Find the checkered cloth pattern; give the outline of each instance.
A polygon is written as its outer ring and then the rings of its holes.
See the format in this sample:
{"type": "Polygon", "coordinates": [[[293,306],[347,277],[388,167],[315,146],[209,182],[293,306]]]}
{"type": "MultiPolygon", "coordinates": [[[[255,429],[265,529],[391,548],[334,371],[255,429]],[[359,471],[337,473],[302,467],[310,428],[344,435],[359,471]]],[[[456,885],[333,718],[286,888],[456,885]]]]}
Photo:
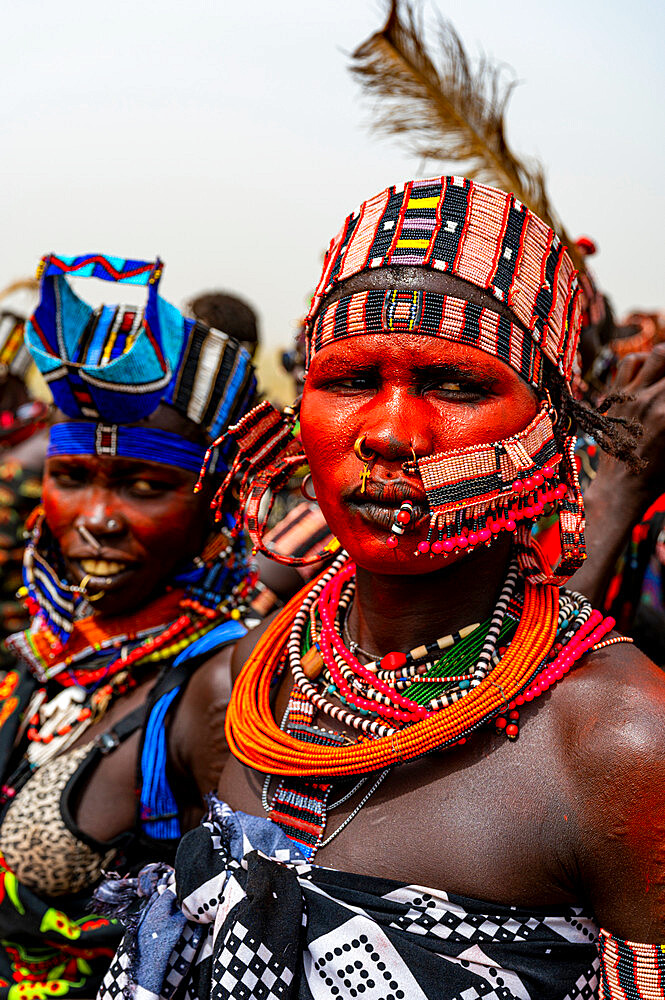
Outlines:
{"type": "MultiPolygon", "coordinates": [[[[498,301],[508,306],[529,334],[536,350],[551,361],[566,378],[570,381],[581,321],[581,291],[574,266],[556,234],[513,195],[455,176],[407,182],[402,188],[392,186],[364,203],[346,219],[338,234],[331,242],[307,319],[307,364],[319,347],[312,336],[322,299],[348,278],[371,269],[407,264],[453,275],[488,291],[498,301]]],[[[446,336],[449,326],[445,323],[437,335],[446,336]]],[[[455,323],[453,330],[459,334],[459,323],[455,323]]]]}
{"type": "Polygon", "coordinates": [[[375,1000],[591,1000],[598,994],[597,927],[589,915],[574,907],[527,909],[470,899],[438,890],[308,865],[293,842],[270,820],[233,812],[213,797],[209,819],[181,841],[174,876],[150,900],[126,937],[100,992],[99,1000],[117,1000],[120,992],[144,1000],[173,996],[173,972],[195,927],[205,930],[185,972],[181,962],[176,976],[179,995],[224,1000],[326,1000],[351,997],[375,1000]]]}

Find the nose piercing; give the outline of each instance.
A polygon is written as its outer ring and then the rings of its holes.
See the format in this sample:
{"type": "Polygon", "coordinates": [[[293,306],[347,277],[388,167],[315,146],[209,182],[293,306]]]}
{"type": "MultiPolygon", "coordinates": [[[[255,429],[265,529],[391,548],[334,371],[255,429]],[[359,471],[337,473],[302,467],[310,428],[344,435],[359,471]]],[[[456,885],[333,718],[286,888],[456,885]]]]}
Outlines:
{"type": "Polygon", "coordinates": [[[83,539],[98,553],[102,547],[98,541],[86,527],[82,525],[78,525],[77,530],[83,539]]]}
{"type": "Polygon", "coordinates": [[[407,461],[402,463],[402,469],[405,473],[410,474],[419,473],[418,463],[418,459],[413,446],[410,442],[409,447],[411,454],[411,458],[407,461]]]}
{"type": "Polygon", "coordinates": [[[113,531],[117,530],[120,526],[118,522],[112,518],[108,518],[106,526],[108,531],[113,531]]]}
{"type": "Polygon", "coordinates": [[[363,451],[363,446],[368,435],[364,434],[357,438],[354,444],[353,449],[356,456],[360,461],[364,463],[364,467],[360,473],[361,489],[361,493],[366,492],[366,486],[370,473],[370,463],[374,460],[376,453],[368,448],[369,455],[363,451]]]}

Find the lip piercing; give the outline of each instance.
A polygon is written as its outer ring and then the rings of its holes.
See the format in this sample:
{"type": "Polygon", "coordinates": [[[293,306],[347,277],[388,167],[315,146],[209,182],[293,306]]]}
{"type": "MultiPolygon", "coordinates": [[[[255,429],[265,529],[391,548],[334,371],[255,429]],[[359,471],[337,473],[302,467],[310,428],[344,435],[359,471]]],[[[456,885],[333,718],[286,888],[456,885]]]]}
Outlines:
{"type": "Polygon", "coordinates": [[[77,526],[77,530],[86,543],[88,544],[97,552],[101,551],[102,546],[99,542],[84,525],[77,526]]]}
{"type": "Polygon", "coordinates": [[[356,456],[360,461],[364,463],[364,467],[360,473],[361,489],[361,494],[366,491],[366,486],[370,473],[370,463],[375,459],[376,453],[372,449],[368,449],[369,455],[363,451],[363,446],[368,435],[364,434],[357,438],[354,444],[353,449],[356,456]]]}
{"type": "Polygon", "coordinates": [[[82,579],[79,585],[71,588],[72,591],[77,592],[84,596],[88,601],[93,602],[99,600],[104,596],[103,591],[101,591],[93,595],[87,593],[87,587],[91,578],[91,574],[86,574],[82,579]]]}
{"type": "Polygon", "coordinates": [[[397,546],[399,536],[403,535],[406,526],[412,521],[414,514],[414,508],[412,502],[406,501],[401,504],[397,513],[391,526],[391,533],[386,541],[388,547],[393,548],[397,546]]]}

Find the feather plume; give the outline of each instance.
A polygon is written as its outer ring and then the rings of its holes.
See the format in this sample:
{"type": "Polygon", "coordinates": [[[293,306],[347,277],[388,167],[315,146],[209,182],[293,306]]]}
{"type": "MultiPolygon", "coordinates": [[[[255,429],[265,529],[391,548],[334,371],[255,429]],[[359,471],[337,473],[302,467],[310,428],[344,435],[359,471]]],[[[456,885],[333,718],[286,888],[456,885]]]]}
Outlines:
{"type": "Polygon", "coordinates": [[[406,139],[411,151],[424,160],[450,161],[464,175],[511,192],[557,232],[567,246],[577,268],[585,270],[575,244],[568,236],[549,199],[543,168],[537,161],[527,162],[514,154],[506,138],[505,111],[517,81],[506,66],[494,63],[483,54],[474,66],[463,43],[452,24],[439,15],[436,26],[436,43],[427,48],[421,6],[408,0],[392,0],[386,24],[356,49],[351,58],[351,71],[360,81],[365,93],[383,103],[371,127],[380,134],[406,139]]]}

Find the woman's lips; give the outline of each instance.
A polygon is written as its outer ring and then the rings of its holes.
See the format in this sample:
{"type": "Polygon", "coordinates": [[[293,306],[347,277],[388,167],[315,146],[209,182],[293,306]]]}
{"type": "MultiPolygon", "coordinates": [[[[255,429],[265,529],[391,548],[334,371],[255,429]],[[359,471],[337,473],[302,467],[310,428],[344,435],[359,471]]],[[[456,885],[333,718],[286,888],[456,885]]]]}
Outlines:
{"type": "Polygon", "coordinates": [[[366,490],[362,493],[359,487],[354,489],[348,502],[352,510],[356,511],[365,522],[389,531],[402,504],[408,501],[413,507],[413,517],[409,524],[403,527],[406,532],[414,531],[428,519],[428,509],[423,492],[410,483],[402,481],[384,482],[370,479],[367,483],[366,490]]]}
{"type": "Polygon", "coordinates": [[[87,576],[89,587],[104,591],[116,589],[125,584],[135,567],[135,563],[125,563],[117,560],[85,558],[77,561],[74,565],[78,569],[79,583],[87,576]]]}
{"type": "MultiPolygon", "coordinates": [[[[379,503],[371,498],[355,496],[350,503],[351,508],[358,512],[359,516],[366,522],[390,531],[396,515],[404,499],[396,503],[379,503]]],[[[403,528],[407,532],[412,531],[419,527],[421,522],[427,519],[427,512],[424,507],[410,500],[413,507],[413,517],[410,523],[403,528]]]]}

